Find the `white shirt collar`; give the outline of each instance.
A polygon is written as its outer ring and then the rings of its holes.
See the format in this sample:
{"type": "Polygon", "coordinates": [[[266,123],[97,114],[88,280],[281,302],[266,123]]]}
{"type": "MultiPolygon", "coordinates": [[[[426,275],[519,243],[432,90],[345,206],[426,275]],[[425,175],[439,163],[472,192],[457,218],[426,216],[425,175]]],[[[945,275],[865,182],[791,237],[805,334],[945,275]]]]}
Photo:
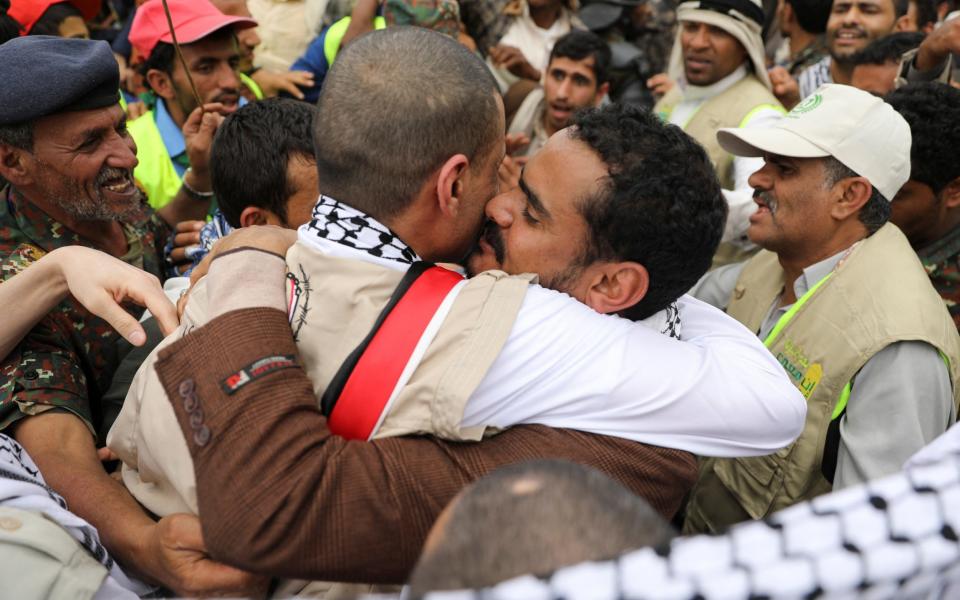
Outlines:
{"type": "Polygon", "coordinates": [[[697,86],[685,82],[685,79],[681,81],[684,95],[684,101],[699,100],[704,100],[714,97],[725,91],[748,75],[746,63],[744,63],[727,76],[716,82],[707,86],[697,86]]]}

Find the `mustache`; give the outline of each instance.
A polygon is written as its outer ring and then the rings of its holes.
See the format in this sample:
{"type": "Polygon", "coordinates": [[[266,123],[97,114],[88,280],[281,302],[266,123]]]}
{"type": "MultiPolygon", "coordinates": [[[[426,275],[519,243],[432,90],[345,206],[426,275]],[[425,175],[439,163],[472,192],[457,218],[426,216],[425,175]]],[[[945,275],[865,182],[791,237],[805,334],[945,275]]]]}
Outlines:
{"type": "Polygon", "coordinates": [[[754,199],[759,201],[770,210],[771,215],[775,215],[778,208],[778,202],[776,198],[768,192],[759,190],[754,190],[753,197],[754,199]]]}
{"type": "Polygon", "coordinates": [[[95,184],[98,188],[113,180],[124,178],[122,179],[132,180],[132,174],[131,170],[108,166],[101,169],[95,180],[95,184]]]}
{"type": "Polygon", "coordinates": [[[502,264],[505,257],[505,244],[498,226],[492,221],[487,221],[482,232],[481,236],[484,241],[490,245],[494,252],[497,262],[502,264]]]}
{"type": "Polygon", "coordinates": [[[239,91],[235,89],[226,89],[214,97],[210,102],[227,104],[239,101],[239,91]]]}

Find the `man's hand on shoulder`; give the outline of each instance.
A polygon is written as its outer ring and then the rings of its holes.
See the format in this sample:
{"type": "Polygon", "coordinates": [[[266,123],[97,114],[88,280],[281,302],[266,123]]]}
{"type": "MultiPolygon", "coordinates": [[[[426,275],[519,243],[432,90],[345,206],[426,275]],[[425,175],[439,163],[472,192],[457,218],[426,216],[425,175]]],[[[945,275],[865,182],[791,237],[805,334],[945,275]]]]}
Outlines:
{"type": "Polygon", "coordinates": [[[255,575],[212,560],[207,553],[199,519],[190,514],[172,514],[160,520],[149,531],[145,541],[144,555],[150,557],[151,565],[140,565],[148,576],[182,596],[194,597],[214,594],[221,595],[256,596],[265,594],[269,583],[269,577],[255,575]]]}

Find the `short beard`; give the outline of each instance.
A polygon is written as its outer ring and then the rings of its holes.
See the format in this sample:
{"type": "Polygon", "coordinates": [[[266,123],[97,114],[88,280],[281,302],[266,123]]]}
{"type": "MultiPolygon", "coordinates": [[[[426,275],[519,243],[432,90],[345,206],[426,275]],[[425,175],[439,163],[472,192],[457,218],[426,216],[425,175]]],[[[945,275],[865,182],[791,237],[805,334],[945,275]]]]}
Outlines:
{"type": "Polygon", "coordinates": [[[101,188],[103,183],[115,177],[126,175],[133,181],[132,173],[128,170],[111,167],[103,167],[94,182],[96,198],[91,198],[76,180],[53,171],[48,165],[43,164],[51,173],[47,178],[56,180],[57,186],[43,185],[47,189],[58,189],[62,192],[54,196],[45,195],[47,203],[59,208],[70,217],[80,221],[127,221],[139,214],[142,209],[139,189],[129,205],[118,209],[110,205],[103,197],[101,188]]]}
{"type": "Polygon", "coordinates": [[[577,264],[570,265],[561,271],[550,275],[543,275],[539,282],[542,287],[567,294],[573,296],[572,290],[574,285],[580,278],[584,268],[578,261],[577,264]]]}

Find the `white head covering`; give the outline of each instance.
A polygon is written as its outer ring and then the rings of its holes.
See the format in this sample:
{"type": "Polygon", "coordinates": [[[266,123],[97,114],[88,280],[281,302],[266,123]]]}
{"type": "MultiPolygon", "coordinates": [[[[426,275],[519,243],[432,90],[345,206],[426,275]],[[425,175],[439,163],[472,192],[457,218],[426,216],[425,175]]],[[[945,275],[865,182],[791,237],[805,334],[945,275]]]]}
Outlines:
{"type": "MultiPolygon", "coordinates": [[[[717,27],[728,33],[738,40],[746,50],[749,58],[753,65],[753,72],[768,89],[772,88],[767,72],[762,34],[762,26],[764,14],[760,0],[694,0],[681,3],[677,10],[677,18],[681,23],[686,21],[703,23],[717,27]]],[[[679,31],[672,50],[668,73],[672,79],[679,80],[683,78],[684,74],[680,36],[682,32],[682,27],[679,31]]]]}

